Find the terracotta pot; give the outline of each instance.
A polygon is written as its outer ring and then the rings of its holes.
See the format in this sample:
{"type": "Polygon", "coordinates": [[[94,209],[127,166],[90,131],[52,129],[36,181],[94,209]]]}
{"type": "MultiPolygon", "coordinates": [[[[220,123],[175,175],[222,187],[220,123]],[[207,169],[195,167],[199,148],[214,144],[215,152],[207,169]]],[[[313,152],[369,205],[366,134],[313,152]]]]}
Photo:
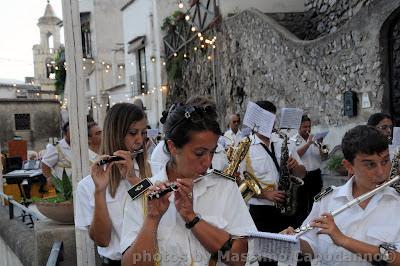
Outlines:
{"type": "Polygon", "coordinates": [[[57,203],[41,202],[36,202],[35,205],[36,205],[38,210],[46,217],[63,224],[74,224],[74,212],[73,203],[68,201],[64,202],[57,203]]]}

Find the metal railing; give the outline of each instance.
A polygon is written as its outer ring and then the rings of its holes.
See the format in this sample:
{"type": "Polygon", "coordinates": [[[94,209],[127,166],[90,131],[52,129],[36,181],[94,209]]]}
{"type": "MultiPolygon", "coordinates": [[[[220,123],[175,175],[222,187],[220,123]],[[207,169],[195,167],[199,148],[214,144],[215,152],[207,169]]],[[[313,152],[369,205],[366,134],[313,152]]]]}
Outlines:
{"type": "Polygon", "coordinates": [[[10,220],[13,219],[14,219],[14,206],[21,210],[22,212],[21,216],[24,222],[26,216],[28,216],[30,218],[32,226],[34,225],[34,223],[32,217],[36,219],[37,220],[42,220],[42,219],[35,211],[31,210],[25,206],[14,200],[12,196],[10,195],[5,194],[2,192],[0,192],[0,196],[3,200],[7,200],[8,201],[9,215],[10,220]]]}
{"type": "Polygon", "coordinates": [[[59,262],[64,260],[63,255],[63,250],[64,252],[63,246],[63,242],[61,241],[55,241],[50,252],[46,265],[47,266],[54,266],[59,265],[59,262]]]}

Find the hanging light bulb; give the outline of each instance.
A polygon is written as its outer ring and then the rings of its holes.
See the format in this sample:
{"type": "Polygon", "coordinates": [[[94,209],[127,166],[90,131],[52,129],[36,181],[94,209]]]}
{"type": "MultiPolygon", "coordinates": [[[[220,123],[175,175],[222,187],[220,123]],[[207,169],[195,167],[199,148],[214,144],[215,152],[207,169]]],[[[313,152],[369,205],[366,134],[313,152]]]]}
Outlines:
{"type": "Polygon", "coordinates": [[[181,10],[184,6],[185,5],[181,2],[183,1],[179,1],[178,6],[181,10]]]}
{"type": "Polygon", "coordinates": [[[186,15],[185,18],[186,21],[189,21],[190,20],[190,16],[188,15],[186,15]]]}
{"type": "Polygon", "coordinates": [[[191,28],[192,33],[193,32],[197,31],[196,30],[196,29],[193,25],[191,28]]]}

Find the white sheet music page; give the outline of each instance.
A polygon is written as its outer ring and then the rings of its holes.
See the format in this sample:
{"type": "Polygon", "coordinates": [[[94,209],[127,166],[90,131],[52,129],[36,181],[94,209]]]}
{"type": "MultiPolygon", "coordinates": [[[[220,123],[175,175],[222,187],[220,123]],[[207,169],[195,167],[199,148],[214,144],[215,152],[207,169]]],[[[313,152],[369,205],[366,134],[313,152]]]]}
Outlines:
{"type": "Polygon", "coordinates": [[[281,110],[280,123],[280,128],[283,129],[299,129],[301,122],[301,118],[303,114],[303,110],[299,108],[282,108],[281,110]]]}
{"type": "Polygon", "coordinates": [[[393,135],[392,144],[397,146],[400,145],[400,127],[394,127],[393,130],[393,135]]]}
{"type": "Polygon", "coordinates": [[[396,145],[393,144],[389,145],[389,151],[390,159],[393,160],[394,156],[394,154],[400,151],[400,145],[396,145]]]}
{"type": "Polygon", "coordinates": [[[254,244],[254,256],[261,258],[267,258],[272,259],[279,262],[279,264],[288,265],[292,265],[296,266],[297,264],[298,255],[300,251],[300,243],[298,238],[294,235],[288,235],[257,231],[255,232],[249,232],[248,235],[253,238],[254,244]]]}
{"type": "Polygon", "coordinates": [[[314,135],[313,139],[314,141],[317,140],[321,139],[326,137],[329,132],[330,131],[322,131],[324,132],[319,132],[314,135]]]}
{"type": "Polygon", "coordinates": [[[247,126],[251,129],[261,134],[266,137],[270,138],[274,124],[275,120],[275,115],[265,110],[253,102],[248,102],[246,112],[243,120],[243,124],[247,126]]]}

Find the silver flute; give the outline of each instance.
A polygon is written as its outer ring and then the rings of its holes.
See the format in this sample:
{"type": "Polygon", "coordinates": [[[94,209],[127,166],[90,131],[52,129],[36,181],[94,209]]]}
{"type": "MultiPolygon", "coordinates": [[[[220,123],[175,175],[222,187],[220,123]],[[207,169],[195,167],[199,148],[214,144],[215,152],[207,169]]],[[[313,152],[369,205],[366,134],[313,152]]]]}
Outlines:
{"type": "Polygon", "coordinates": [[[166,194],[170,192],[175,191],[179,188],[178,187],[176,183],[172,183],[172,184],[168,186],[164,189],[158,190],[159,191],[154,191],[148,194],[148,200],[158,199],[165,195],[166,194]]]}
{"type": "MultiPolygon", "coordinates": [[[[114,161],[118,161],[123,160],[125,159],[119,156],[110,156],[106,159],[102,159],[96,164],[100,166],[103,165],[110,163],[114,161]]],[[[131,155],[132,159],[137,155],[143,153],[143,149],[141,149],[131,152],[131,155]]]]}
{"type": "MultiPolygon", "coordinates": [[[[347,203],[341,207],[331,212],[331,214],[333,217],[341,213],[347,209],[352,207],[357,204],[358,204],[370,198],[387,187],[399,181],[400,177],[400,176],[397,175],[392,179],[375,188],[375,189],[360,196],[347,203]]],[[[314,228],[310,224],[306,224],[308,225],[302,226],[294,230],[296,234],[296,237],[299,237],[306,233],[314,228]]]]}

